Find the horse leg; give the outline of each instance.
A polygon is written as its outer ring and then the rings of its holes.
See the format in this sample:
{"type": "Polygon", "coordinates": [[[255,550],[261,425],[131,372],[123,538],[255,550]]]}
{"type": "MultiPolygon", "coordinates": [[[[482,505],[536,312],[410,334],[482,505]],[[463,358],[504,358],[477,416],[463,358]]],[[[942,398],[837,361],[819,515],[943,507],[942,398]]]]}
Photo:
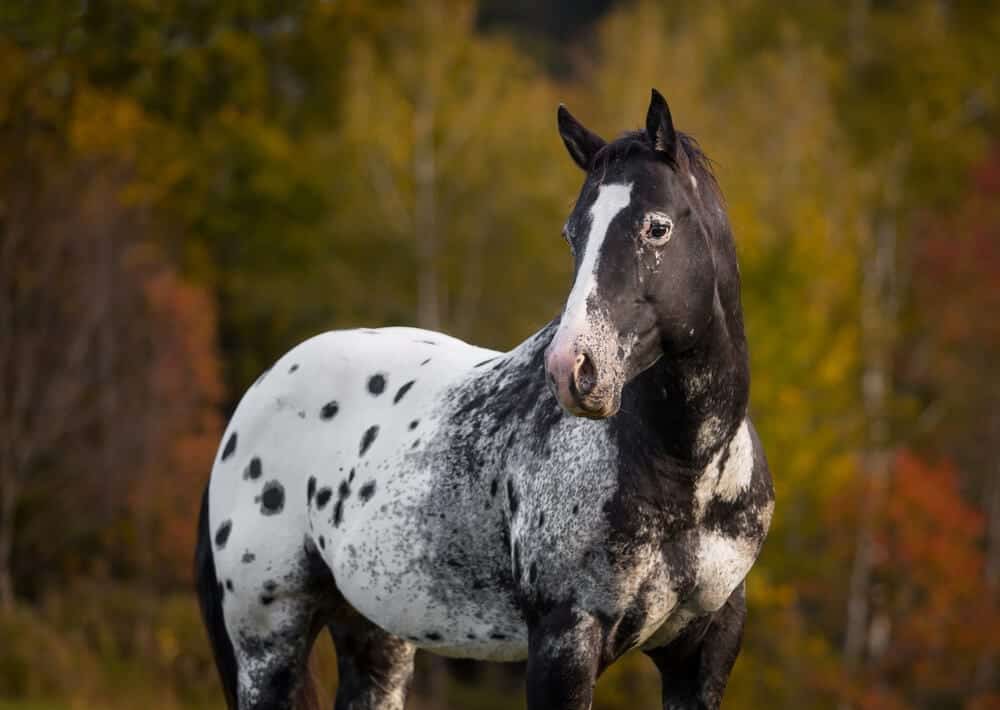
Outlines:
{"type": "Polygon", "coordinates": [[[746,615],[745,582],[734,591],[723,607],[709,617],[692,623],[679,636],[666,646],[646,651],[661,672],[663,710],[715,710],[720,706],[730,672],[740,649],[746,615]]]}
{"type": "Polygon", "coordinates": [[[529,652],[526,681],[528,710],[589,710],[592,703],[593,689],[599,669],[603,632],[597,621],[591,616],[571,608],[558,608],[529,627],[529,652]]]}
{"type": "Polygon", "coordinates": [[[336,648],[339,680],[335,703],[335,710],[403,710],[413,672],[415,647],[399,638],[389,634],[356,613],[351,613],[349,619],[340,618],[329,627],[336,648]]]}
{"type": "Polygon", "coordinates": [[[283,550],[271,542],[270,551],[267,544],[253,536],[234,537],[229,542],[237,542],[235,549],[256,550],[258,557],[251,562],[231,562],[220,588],[225,590],[222,608],[227,634],[232,645],[237,674],[238,710],[302,710],[318,708],[315,689],[307,668],[309,653],[330,612],[326,594],[332,577],[310,540],[300,544],[288,543],[283,550]],[[272,577],[271,568],[284,570],[272,577]]]}
{"type": "Polygon", "coordinates": [[[285,600],[277,599],[265,607],[261,606],[242,616],[241,622],[232,626],[236,631],[230,634],[234,650],[238,674],[238,710],[311,710],[318,707],[315,690],[307,668],[308,656],[320,626],[314,622],[314,616],[310,610],[302,609],[302,598],[290,598],[285,600]]]}

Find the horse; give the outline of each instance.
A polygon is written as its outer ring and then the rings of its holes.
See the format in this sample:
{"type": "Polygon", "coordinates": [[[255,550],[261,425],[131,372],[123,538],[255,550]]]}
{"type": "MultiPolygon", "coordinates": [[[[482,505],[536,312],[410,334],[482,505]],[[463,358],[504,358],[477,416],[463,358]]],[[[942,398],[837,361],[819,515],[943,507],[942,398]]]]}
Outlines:
{"type": "Polygon", "coordinates": [[[226,427],[202,502],[195,559],[201,609],[229,708],[247,710],[300,708],[314,697],[306,662],[314,639],[325,628],[332,635],[338,658],[337,710],[398,710],[404,706],[417,648],[443,656],[498,661],[525,661],[528,710],[586,710],[599,674],[628,651],[641,648],[661,671],[663,708],[717,708],[740,647],[746,614],[745,579],[760,552],[774,508],[773,486],[761,443],[748,414],[749,367],[735,248],[720,189],[696,141],[674,128],[667,102],[653,89],[644,128],[607,143],[559,105],[558,130],[571,158],[585,173],[582,189],[562,232],[574,259],[573,285],[561,314],[508,353],[484,349],[437,332],[401,327],[331,331],[309,339],[285,354],[248,389],[226,427]]]}

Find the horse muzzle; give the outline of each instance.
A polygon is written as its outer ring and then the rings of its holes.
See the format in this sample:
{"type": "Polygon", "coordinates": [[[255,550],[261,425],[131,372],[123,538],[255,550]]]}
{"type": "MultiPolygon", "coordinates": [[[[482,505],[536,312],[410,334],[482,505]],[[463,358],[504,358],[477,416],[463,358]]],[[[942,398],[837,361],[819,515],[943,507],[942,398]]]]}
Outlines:
{"type": "Polygon", "coordinates": [[[553,343],[546,353],[545,364],[548,382],[553,393],[563,408],[572,415],[597,419],[606,418],[616,413],[619,406],[620,394],[602,378],[598,363],[588,349],[572,346],[566,347],[553,343]]]}

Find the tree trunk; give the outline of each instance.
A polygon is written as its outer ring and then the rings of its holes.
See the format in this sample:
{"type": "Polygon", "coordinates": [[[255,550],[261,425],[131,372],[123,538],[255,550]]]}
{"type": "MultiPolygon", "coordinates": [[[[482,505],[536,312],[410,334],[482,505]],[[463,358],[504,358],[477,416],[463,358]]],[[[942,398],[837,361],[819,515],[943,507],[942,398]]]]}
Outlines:
{"type": "Polygon", "coordinates": [[[16,506],[19,491],[9,454],[6,450],[1,455],[5,458],[0,463],[0,609],[7,611],[12,609],[14,602],[14,594],[12,568],[13,546],[16,506]]]}
{"type": "Polygon", "coordinates": [[[867,442],[862,465],[864,479],[858,533],[850,579],[844,646],[844,660],[849,669],[853,669],[861,659],[866,641],[869,616],[869,589],[875,557],[874,547],[878,521],[888,488],[891,461],[889,421],[889,407],[891,380],[891,332],[893,328],[892,283],[895,243],[895,227],[892,216],[883,214],[875,228],[874,257],[866,270],[863,289],[862,326],[865,342],[862,395],[867,432],[867,442]]]}
{"type": "MultiPolygon", "coordinates": [[[[876,558],[876,538],[881,516],[890,488],[892,455],[892,434],[890,425],[893,378],[893,353],[898,309],[897,224],[905,162],[908,157],[908,143],[900,142],[890,157],[879,208],[873,220],[869,257],[863,276],[861,313],[863,366],[862,373],[862,396],[866,435],[865,450],[862,459],[861,506],[853,560],[849,580],[843,655],[845,669],[855,680],[869,640],[872,588],[876,558]]],[[[840,707],[849,707],[850,703],[845,700],[840,707]]]]}
{"type": "Polygon", "coordinates": [[[436,102],[433,89],[427,82],[421,87],[414,107],[413,126],[414,139],[413,152],[414,196],[414,236],[417,247],[417,288],[417,322],[419,327],[439,330],[441,322],[438,264],[438,246],[436,198],[436,169],[434,135],[436,102]]]}
{"type": "MultiPolygon", "coordinates": [[[[984,584],[988,600],[994,607],[1000,603],[1000,531],[1000,463],[996,463],[993,475],[988,475],[986,483],[985,510],[987,518],[986,543],[986,555],[984,573],[984,584]]],[[[982,650],[977,663],[975,681],[975,687],[981,693],[987,693],[993,690],[996,682],[996,657],[990,644],[982,650]]],[[[992,420],[993,435],[992,440],[996,441],[1000,435],[1000,411],[995,411],[992,420]]]]}

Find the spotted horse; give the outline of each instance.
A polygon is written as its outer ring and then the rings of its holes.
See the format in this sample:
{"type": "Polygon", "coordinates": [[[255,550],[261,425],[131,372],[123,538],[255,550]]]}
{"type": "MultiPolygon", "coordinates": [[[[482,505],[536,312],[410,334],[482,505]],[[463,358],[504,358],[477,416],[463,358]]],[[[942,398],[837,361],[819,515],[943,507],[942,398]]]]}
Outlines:
{"type": "Polygon", "coordinates": [[[409,328],[333,331],[309,339],[286,354],[246,392],[224,434],[202,507],[196,563],[202,609],[230,708],[256,710],[298,707],[310,697],[306,659],[315,636],[327,628],[338,653],[337,710],[402,709],[417,648],[445,656],[500,661],[526,660],[528,710],[586,710],[600,672],[632,648],[648,654],[661,672],[663,708],[717,708],[739,648],[746,614],[745,578],[759,553],[774,509],[772,484],[760,441],[748,414],[749,373],[735,249],[719,189],[694,139],[674,129],[667,103],[654,89],[644,129],[607,143],[559,107],[558,126],[569,155],[587,174],[563,232],[576,263],[574,281],[562,314],[508,353],[485,350],[439,333],[409,328]]]}

